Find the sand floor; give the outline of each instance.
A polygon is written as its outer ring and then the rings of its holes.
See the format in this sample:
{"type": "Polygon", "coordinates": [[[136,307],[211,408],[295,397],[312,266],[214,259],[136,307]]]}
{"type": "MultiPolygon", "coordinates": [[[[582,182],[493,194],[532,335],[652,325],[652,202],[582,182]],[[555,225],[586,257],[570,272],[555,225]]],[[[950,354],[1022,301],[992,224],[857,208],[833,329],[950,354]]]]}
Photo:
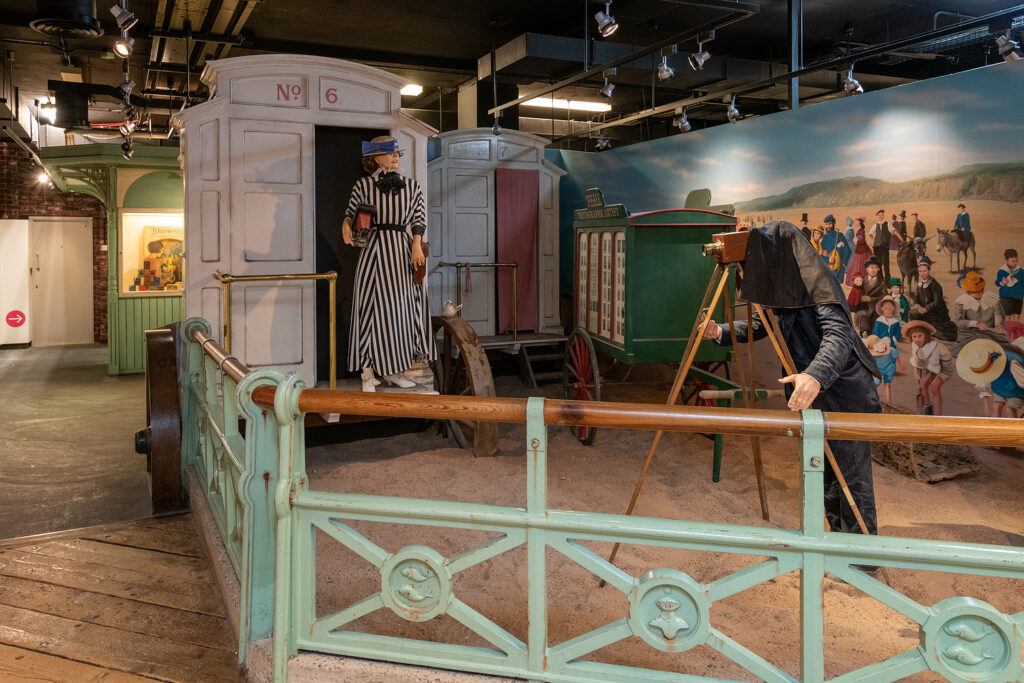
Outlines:
{"type": "MultiPolygon", "coordinates": [[[[312,489],[523,506],[525,502],[525,425],[502,425],[498,456],[479,460],[431,431],[311,448],[306,456],[312,489]]],[[[727,437],[721,482],[711,482],[711,441],[699,435],[669,434],[662,442],[635,513],[644,516],[794,528],[799,524],[796,439],[766,438],[764,454],[771,523],[761,521],[748,438],[727,437]]],[[[932,484],[914,481],[876,464],[874,472],[881,535],[1024,546],[1024,451],[975,448],[982,470],[969,477],[932,484]]],[[[601,430],[593,447],[582,447],[565,428],[552,427],[549,442],[549,508],[623,513],[653,435],[641,431],[601,430]]],[[[848,585],[827,577],[824,583],[826,671],[828,678],[912,649],[919,643],[916,624],[848,585]]],[[[711,625],[794,676],[799,675],[799,577],[793,572],[713,604],[711,625]]],[[[595,577],[550,549],[548,578],[550,643],[556,644],[627,616],[626,596],[611,587],[598,588],[595,577]]],[[[456,596],[522,640],[527,638],[525,547],[520,547],[455,576],[456,596]]],[[[890,586],[926,606],[957,594],[983,599],[1009,615],[1024,610],[1024,594],[1019,581],[888,568],[884,578],[890,586]]],[[[322,533],[318,536],[317,611],[322,616],[339,610],[380,589],[377,570],[322,533]]],[[[759,680],[713,650],[703,646],[678,654],[664,654],[634,637],[592,653],[586,659],[739,680],[759,680]]],[[[756,557],[631,545],[622,547],[616,564],[634,577],[656,568],[676,568],[705,583],[763,559],[756,557]]],[[[391,552],[409,544],[426,544],[451,557],[494,536],[483,532],[353,522],[352,526],[391,552]]],[[[384,608],[348,625],[352,630],[475,645],[487,644],[447,615],[419,624],[404,621],[384,608]]],[[[606,384],[603,399],[663,404],[673,371],[665,365],[635,368],[628,383],[606,384]]],[[[971,392],[950,383],[946,412],[979,415],[980,404],[971,392]]],[[[758,376],[761,383],[775,382],[777,367],[764,340],[758,344],[758,376]]],[[[515,377],[498,378],[498,395],[525,396],[530,393],[515,377]]],[[[913,394],[913,380],[896,383],[897,402],[907,405],[913,394]]],[[[547,385],[534,393],[559,398],[560,386],[547,385]]],[[[925,673],[905,680],[944,680],[936,674],[925,673]]],[[[598,555],[607,556],[609,545],[588,544],[598,555]]],[[[778,399],[761,407],[782,407],[778,399]]]]}

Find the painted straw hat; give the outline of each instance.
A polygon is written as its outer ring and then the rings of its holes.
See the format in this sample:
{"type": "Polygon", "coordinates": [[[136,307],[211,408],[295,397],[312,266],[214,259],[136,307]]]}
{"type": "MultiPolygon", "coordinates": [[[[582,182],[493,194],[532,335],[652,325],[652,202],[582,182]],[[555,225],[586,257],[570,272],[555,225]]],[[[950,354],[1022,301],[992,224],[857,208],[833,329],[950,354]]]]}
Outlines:
{"type": "Polygon", "coordinates": [[[929,335],[934,336],[936,332],[936,328],[928,322],[921,320],[912,320],[909,322],[902,325],[901,330],[902,335],[906,338],[910,338],[910,333],[915,329],[924,329],[929,335]]]}
{"type": "Polygon", "coordinates": [[[875,303],[875,311],[878,315],[882,315],[882,305],[887,302],[889,302],[893,304],[895,308],[897,313],[898,313],[900,307],[898,302],[890,295],[887,295],[875,303]]]}
{"type": "Polygon", "coordinates": [[[1006,354],[1000,345],[991,339],[981,338],[971,341],[962,348],[956,359],[956,366],[958,375],[970,384],[979,385],[987,384],[998,378],[1003,372],[1007,363],[1006,354]]]}
{"type": "Polygon", "coordinates": [[[964,290],[969,293],[972,293],[984,291],[985,287],[985,280],[979,276],[977,272],[973,271],[969,271],[963,279],[961,285],[964,290]]]}

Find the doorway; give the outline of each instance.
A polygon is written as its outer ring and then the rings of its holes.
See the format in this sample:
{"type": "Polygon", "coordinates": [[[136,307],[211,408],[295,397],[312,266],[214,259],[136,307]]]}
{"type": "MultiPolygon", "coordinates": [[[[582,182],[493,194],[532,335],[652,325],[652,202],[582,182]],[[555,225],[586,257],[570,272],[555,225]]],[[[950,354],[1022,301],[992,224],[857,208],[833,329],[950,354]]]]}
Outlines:
{"type": "Polygon", "coordinates": [[[92,218],[29,218],[30,321],[33,346],[84,344],[93,343],[93,291],[92,218]]]}
{"type": "MultiPolygon", "coordinates": [[[[377,136],[390,134],[389,130],[325,126],[315,126],[315,190],[316,224],[315,268],[318,273],[334,270],[338,272],[336,310],[336,328],[337,370],[339,378],[348,375],[347,366],[348,342],[355,269],[359,254],[358,248],[343,245],[341,228],[352,187],[363,174],[361,164],[361,142],[377,136]]],[[[316,286],[316,377],[318,382],[329,379],[329,295],[327,282],[317,281],[316,286]]]]}

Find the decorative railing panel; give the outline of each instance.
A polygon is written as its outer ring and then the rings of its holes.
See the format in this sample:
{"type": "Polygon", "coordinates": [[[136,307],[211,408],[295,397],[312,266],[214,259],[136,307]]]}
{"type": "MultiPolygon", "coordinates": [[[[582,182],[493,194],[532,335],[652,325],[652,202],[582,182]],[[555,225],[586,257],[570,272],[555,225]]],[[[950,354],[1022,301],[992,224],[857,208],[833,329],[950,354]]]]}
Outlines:
{"type": "MultiPolygon", "coordinates": [[[[529,399],[526,408],[526,507],[310,491],[305,471],[302,406],[331,404],[329,413],[357,404],[372,414],[400,414],[404,411],[437,418],[478,402],[440,397],[415,406],[403,398],[361,398],[339,393],[306,391],[299,377],[263,371],[243,376],[234,395],[248,422],[241,471],[230,486],[208,472],[234,472],[238,434],[230,434],[209,379],[191,395],[208,406],[192,410],[206,426],[195,467],[206,474],[211,501],[232,492],[241,499],[242,577],[252,577],[243,589],[247,638],[268,635],[273,620],[275,680],[285,681],[288,657],[300,649],[550,682],[613,681],[627,683],[707,680],[698,676],[582,660],[602,647],[635,636],[652,648],[673,654],[704,644],[763,681],[825,680],[822,585],[826,571],[918,624],[918,646],[832,680],[881,683],[932,670],[952,681],[1015,681],[1023,676],[1024,612],[1008,615],[972,596],[959,596],[925,606],[856,568],[860,564],[1024,579],[1024,548],[826,532],[822,529],[825,421],[819,411],[804,411],[797,426],[788,416],[772,426],[765,410],[737,429],[776,433],[781,429],[801,438],[801,529],[792,530],[559,510],[547,508],[547,420],[587,421],[573,402],[557,402],[559,411],[547,411],[543,399],[529,399]],[[790,572],[799,572],[800,671],[787,671],[724,634],[711,618],[713,604],[790,572]],[[562,642],[551,642],[547,629],[547,548],[553,549],[594,576],[625,595],[629,604],[616,620],[562,642]],[[460,572],[525,545],[528,585],[523,597],[530,618],[525,642],[461,600],[453,580],[460,572]],[[704,584],[674,567],[652,567],[640,577],[629,574],[588,549],[584,542],[611,542],[738,554],[766,559],[704,584]],[[316,543],[341,543],[379,574],[377,591],[330,614],[316,615],[316,543]],[[427,545],[411,545],[390,553],[355,529],[363,521],[488,531],[494,538],[449,558],[427,545]],[[345,627],[376,610],[389,610],[408,621],[427,622],[445,613],[489,643],[489,648],[354,632],[345,627]]],[[[986,420],[988,440],[1020,439],[1020,426],[986,420]]],[[[207,374],[233,362],[209,342],[207,374]]],[[[515,411],[501,413],[501,398],[482,402],[497,420],[516,421],[515,411]]],[[[664,422],[685,410],[651,406],[649,413],[664,422]]],[[[853,434],[864,427],[837,419],[833,432],[853,434]]],[[[704,410],[709,422],[744,412],[704,410]]],[[[224,503],[222,533],[236,529],[224,503]]],[[[874,425],[862,438],[879,438],[884,428],[874,425]]],[[[600,416],[613,415],[616,404],[602,404],[600,416]]],[[[699,426],[677,421],[673,428],[695,431],[699,426]]],[[[227,397],[233,380],[223,380],[227,397]]]]}

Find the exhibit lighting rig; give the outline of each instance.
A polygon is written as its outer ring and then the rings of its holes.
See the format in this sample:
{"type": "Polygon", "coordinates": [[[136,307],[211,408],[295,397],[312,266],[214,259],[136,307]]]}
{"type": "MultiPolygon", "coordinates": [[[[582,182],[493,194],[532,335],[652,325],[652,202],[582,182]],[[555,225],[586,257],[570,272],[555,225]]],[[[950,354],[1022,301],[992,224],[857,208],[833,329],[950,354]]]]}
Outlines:
{"type": "Polygon", "coordinates": [[[595,19],[597,22],[598,30],[602,36],[606,38],[611,36],[618,30],[619,26],[615,18],[611,14],[610,9],[611,1],[605,3],[605,9],[602,11],[599,10],[595,15],[595,19]]]}
{"type": "Polygon", "coordinates": [[[998,36],[995,40],[998,50],[999,55],[1007,62],[1019,61],[1023,57],[1019,44],[1011,38],[1009,30],[1005,34],[998,36]]]}
{"type": "Polygon", "coordinates": [[[862,85],[853,77],[853,68],[851,66],[846,75],[844,80],[843,87],[845,92],[850,95],[860,94],[864,92],[862,85]]]}
{"type": "Polygon", "coordinates": [[[681,115],[673,120],[673,125],[678,128],[681,133],[685,133],[691,131],[691,125],[687,118],[685,107],[681,113],[681,115]]]}
{"type": "Polygon", "coordinates": [[[735,94],[734,94],[728,107],[726,113],[729,123],[734,124],[738,122],[740,114],[736,106],[735,102],[736,98],[735,94]]]}

